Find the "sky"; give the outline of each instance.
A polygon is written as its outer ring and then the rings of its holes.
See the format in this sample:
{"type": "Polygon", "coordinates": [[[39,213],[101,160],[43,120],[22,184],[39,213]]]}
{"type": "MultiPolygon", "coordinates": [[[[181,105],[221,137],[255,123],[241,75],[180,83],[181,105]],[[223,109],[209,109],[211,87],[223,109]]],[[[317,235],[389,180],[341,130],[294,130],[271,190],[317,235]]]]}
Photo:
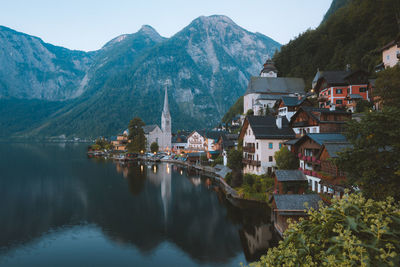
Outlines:
{"type": "Polygon", "coordinates": [[[207,16],[216,14],[229,16],[235,23],[249,31],[262,33],[281,43],[285,44],[309,28],[314,28],[319,25],[332,0],[181,0],[60,0],[0,0],[0,25],[41,38],[46,42],[71,49],[89,51],[100,49],[105,43],[119,35],[138,31],[142,25],[146,24],[152,26],[164,37],[170,37],[188,25],[192,20],[203,15],[207,16]]]}

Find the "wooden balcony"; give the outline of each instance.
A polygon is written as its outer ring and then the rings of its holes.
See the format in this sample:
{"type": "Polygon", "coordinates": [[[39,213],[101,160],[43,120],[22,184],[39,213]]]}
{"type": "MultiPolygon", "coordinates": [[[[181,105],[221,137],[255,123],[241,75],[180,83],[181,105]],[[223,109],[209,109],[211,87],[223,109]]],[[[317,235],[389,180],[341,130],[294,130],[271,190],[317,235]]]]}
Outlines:
{"type": "Polygon", "coordinates": [[[253,146],[243,146],[243,151],[249,153],[255,153],[255,147],[253,146]]]}
{"type": "Polygon", "coordinates": [[[244,164],[250,165],[258,167],[262,166],[261,165],[261,161],[247,159],[243,159],[242,162],[244,164]]]}

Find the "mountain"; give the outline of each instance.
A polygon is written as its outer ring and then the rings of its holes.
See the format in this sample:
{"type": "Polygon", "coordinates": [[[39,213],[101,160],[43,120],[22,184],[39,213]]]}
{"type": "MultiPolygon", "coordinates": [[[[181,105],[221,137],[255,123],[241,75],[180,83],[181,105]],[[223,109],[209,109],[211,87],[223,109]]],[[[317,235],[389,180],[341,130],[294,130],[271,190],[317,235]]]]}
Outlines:
{"type": "Polygon", "coordinates": [[[350,0],[348,1],[334,1],[331,7],[343,5],[331,14],[327,13],[326,20],[322,23],[314,30],[309,30],[301,34],[286,45],[282,46],[281,51],[275,56],[274,60],[281,76],[303,77],[311,88],[311,82],[318,68],[324,70],[341,70],[345,68],[346,64],[350,64],[353,69],[365,69],[372,73],[374,72],[374,67],[381,62],[381,55],[380,48],[387,43],[395,38],[399,32],[399,26],[395,18],[400,16],[400,5],[398,0],[384,0],[380,1],[370,0],[350,0]]]}
{"type": "Polygon", "coordinates": [[[77,91],[82,94],[73,100],[47,121],[34,129],[20,134],[26,135],[55,136],[64,134],[68,136],[87,136],[112,135],[125,128],[130,120],[135,116],[140,116],[147,124],[160,123],[160,119],[165,87],[168,89],[173,129],[195,129],[213,126],[218,123],[225,112],[245,90],[249,77],[258,74],[267,56],[272,56],[280,47],[279,43],[259,33],[252,33],[235,24],[232,20],[225,16],[199,17],[175,35],[168,39],[159,36],[155,30],[148,26],[143,27],[137,34],[119,36],[108,43],[92,57],[94,61],[82,80],[77,91]]]}
{"type": "Polygon", "coordinates": [[[92,62],[94,53],[87,53],[80,51],[72,51],[65,48],[51,45],[44,42],[39,38],[21,33],[15,31],[6,27],[0,26],[0,98],[14,98],[33,99],[56,100],[65,100],[74,98],[80,95],[78,88],[81,80],[84,76],[92,62]]]}
{"type": "Polygon", "coordinates": [[[351,0],[333,0],[330,6],[330,7],[324,16],[322,23],[325,21],[333,14],[339,9],[348,4],[351,0]]]}

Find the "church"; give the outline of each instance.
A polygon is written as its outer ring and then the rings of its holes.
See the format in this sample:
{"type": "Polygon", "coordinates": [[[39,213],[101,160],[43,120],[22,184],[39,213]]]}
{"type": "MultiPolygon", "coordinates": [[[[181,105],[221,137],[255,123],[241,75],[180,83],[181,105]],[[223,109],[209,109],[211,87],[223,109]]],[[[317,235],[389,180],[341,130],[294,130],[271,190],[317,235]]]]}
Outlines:
{"type": "Polygon", "coordinates": [[[167,89],[165,89],[164,105],[163,110],[161,116],[161,129],[157,124],[151,125],[147,125],[143,127],[146,139],[146,147],[147,151],[150,151],[150,147],[153,142],[156,142],[159,146],[160,151],[171,151],[171,140],[172,136],[171,131],[171,117],[169,109],[167,89]]]}
{"type": "Polygon", "coordinates": [[[245,114],[250,110],[253,110],[254,115],[262,115],[268,109],[272,109],[275,103],[284,96],[305,96],[305,84],[303,78],[282,77],[278,77],[278,71],[274,64],[274,62],[268,57],[259,76],[254,76],[250,79],[244,98],[243,110],[245,114]]]}

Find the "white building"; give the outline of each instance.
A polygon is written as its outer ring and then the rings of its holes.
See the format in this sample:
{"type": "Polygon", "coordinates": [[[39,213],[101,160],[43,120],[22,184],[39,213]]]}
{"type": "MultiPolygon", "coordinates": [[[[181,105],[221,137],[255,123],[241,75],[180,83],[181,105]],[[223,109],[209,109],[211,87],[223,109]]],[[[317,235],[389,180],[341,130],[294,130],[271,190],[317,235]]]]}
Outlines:
{"type": "Polygon", "coordinates": [[[266,116],[247,116],[244,122],[243,127],[240,133],[239,140],[243,140],[243,162],[244,166],[243,171],[245,173],[250,173],[259,175],[272,172],[276,164],[274,154],[281,148],[283,143],[291,139],[295,139],[295,132],[290,128],[286,118],[279,117],[276,119],[271,115],[266,116]]]}
{"type": "Polygon", "coordinates": [[[244,105],[243,110],[245,114],[249,109],[253,110],[255,115],[263,114],[261,110],[265,110],[267,107],[272,109],[276,101],[280,99],[281,96],[288,95],[294,96],[299,95],[306,95],[304,90],[305,86],[303,78],[291,78],[277,77],[277,70],[269,58],[264,65],[259,77],[251,77],[248,87],[244,96],[244,105]]]}
{"type": "Polygon", "coordinates": [[[196,131],[194,131],[188,136],[187,141],[187,149],[192,150],[199,150],[204,151],[206,146],[205,137],[196,131]]]}

